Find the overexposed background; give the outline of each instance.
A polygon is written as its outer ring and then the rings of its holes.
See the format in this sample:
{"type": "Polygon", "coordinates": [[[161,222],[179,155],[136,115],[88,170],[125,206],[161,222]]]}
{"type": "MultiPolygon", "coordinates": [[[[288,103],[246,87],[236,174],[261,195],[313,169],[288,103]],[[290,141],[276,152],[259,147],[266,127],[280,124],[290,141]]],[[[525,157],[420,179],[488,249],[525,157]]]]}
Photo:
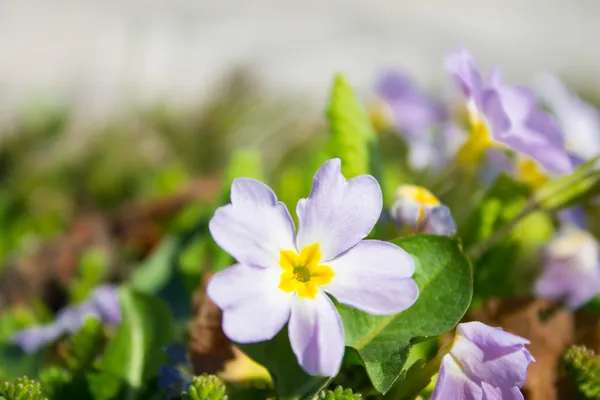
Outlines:
{"type": "Polygon", "coordinates": [[[380,69],[387,67],[401,67],[433,89],[448,84],[442,66],[443,55],[461,45],[467,46],[486,67],[494,63],[500,63],[512,79],[527,82],[540,70],[552,71],[578,84],[585,82],[587,88],[600,87],[600,53],[597,48],[600,35],[600,2],[596,0],[430,0],[423,1],[345,0],[309,1],[273,0],[52,0],[0,0],[0,106],[5,115],[34,100],[73,105],[80,115],[103,115],[161,100],[182,103],[209,98],[216,80],[236,66],[245,66],[253,70],[267,90],[282,91],[322,106],[334,71],[343,71],[357,88],[368,91],[380,69]]]}

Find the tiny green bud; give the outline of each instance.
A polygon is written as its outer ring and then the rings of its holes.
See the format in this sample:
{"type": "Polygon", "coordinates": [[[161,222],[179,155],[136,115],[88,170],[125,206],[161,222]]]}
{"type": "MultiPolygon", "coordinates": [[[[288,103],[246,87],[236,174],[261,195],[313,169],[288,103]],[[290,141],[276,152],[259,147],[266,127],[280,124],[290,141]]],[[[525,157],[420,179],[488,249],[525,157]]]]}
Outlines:
{"type": "Polygon", "coordinates": [[[42,391],[41,384],[24,376],[24,377],[16,379],[14,382],[4,382],[0,391],[0,400],[47,400],[47,399],[42,391]]]}
{"type": "Polygon", "coordinates": [[[185,400],[227,400],[228,398],[226,394],[226,388],[224,384],[219,378],[214,375],[208,375],[205,374],[193,377],[187,393],[184,393],[182,398],[185,400]]]}
{"type": "Polygon", "coordinates": [[[571,346],[562,358],[563,365],[568,374],[574,381],[578,390],[584,399],[598,399],[600,396],[600,358],[591,350],[583,346],[571,346]]]}
{"type": "Polygon", "coordinates": [[[335,390],[331,391],[332,390],[324,390],[320,392],[318,399],[323,400],[362,400],[362,395],[358,394],[354,394],[351,389],[344,389],[339,385],[335,390]]]}

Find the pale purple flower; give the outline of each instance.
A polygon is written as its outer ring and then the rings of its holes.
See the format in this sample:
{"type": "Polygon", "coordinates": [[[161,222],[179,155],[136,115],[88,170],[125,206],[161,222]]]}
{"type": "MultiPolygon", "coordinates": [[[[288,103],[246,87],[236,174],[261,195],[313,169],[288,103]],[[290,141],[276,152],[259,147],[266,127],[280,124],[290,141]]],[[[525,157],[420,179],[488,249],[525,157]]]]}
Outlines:
{"type": "Polygon", "coordinates": [[[116,291],[116,287],[112,285],[105,285],[97,288],[92,292],[91,297],[88,301],[79,305],[67,307],[61,310],[57,315],[56,319],[50,324],[28,328],[20,332],[13,337],[13,342],[21,347],[25,352],[30,353],[37,351],[42,347],[57,340],[65,334],[72,334],[78,331],[83,325],[87,318],[95,318],[103,322],[115,325],[121,322],[121,312],[116,291]]]}
{"type": "Polygon", "coordinates": [[[428,167],[436,169],[445,164],[450,157],[449,147],[446,123],[448,118],[446,108],[439,102],[434,100],[419,88],[411,78],[399,71],[388,71],[381,75],[376,88],[377,95],[383,101],[388,121],[385,125],[391,125],[395,131],[404,138],[409,147],[408,158],[409,163],[413,168],[420,169],[428,167]]]}
{"type": "Polygon", "coordinates": [[[463,49],[448,56],[445,61],[446,68],[453,76],[467,99],[467,107],[472,125],[472,139],[466,143],[473,147],[464,152],[465,157],[471,153],[483,151],[492,146],[507,148],[515,152],[521,157],[535,161],[546,174],[553,176],[571,172],[573,167],[571,159],[565,149],[564,137],[559,125],[552,117],[541,109],[537,103],[534,95],[528,88],[507,85],[503,80],[500,70],[495,68],[487,79],[484,79],[473,57],[467,50],[463,49]]]}
{"type": "Polygon", "coordinates": [[[504,331],[500,328],[491,327],[479,322],[469,322],[457,325],[456,335],[449,352],[443,357],[437,382],[431,400],[446,400],[453,399],[476,400],[513,400],[524,399],[520,389],[525,383],[528,368],[531,362],[536,362],[525,346],[531,343],[528,340],[504,331]]]}
{"type": "Polygon", "coordinates": [[[397,131],[409,137],[414,138],[432,129],[447,119],[447,113],[443,105],[439,102],[432,99],[416,85],[414,81],[405,74],[399,71],[388,71],[382,74],[377,84],[376,91],[378,95],[388,106],[391,113],[393,124],[397,131]]]}
{"type": "Polygon", "coordinates": [[[600,114],[595,107],[587,103],[575,94],[569,91],[565,85],[556,77],[550,74],[540,74],[536,80],[536,88],[543,101],[547,103],[556,116],[560,124],[565,135],[565,143],[567,150],[580,160],[585,161],[590,159],[600,154],[600,114]]]}
{"type": "Polygon", "coordinates": [[[454,220],[448,207],[444,206],[433,194],[426,189],[422,187],[410,185],[402,185],[397,189],[394,203],[390,209],[390,216],[398,226],[403,233],[427,233],[450,236],[456,234],[456,225],[454,220]]]}
{"type": "Polygon", "coordinates": [[[585,220],[579,209],[572,209],[560,216],[563,222],[556,235],[543,250],[544,269],[541,275],[535,283],[535,292],[538,297],[548,299],[564,301],[567,307],[574,310],[586,303],[600,292],[600,250],[598,242],[592,234],[584,229],[585,220]]]}
{"type": "Polygon", "coordinates": [[[309,198],[299,200],[296,210],[299,222],[298,233],[287,209],[268,186],[255,180],[242,178],[234,181],[231,188],[231,203],[217,210],[209,225],[210,232],[217,243],[237,260],[237,264],[214,275],[208,285],[207,294],[223,312],[223,331],[232,340],[241,344],[270,340],[288,323],[290,343],[300,365],[311,375],[334,376],[338,373],[344,352],[344,333],[340,316],[326,292],[340,302],[375,315],[395,314],[410,307],[418,298],[418,287],[411,278],[415,269],[413,258],[397,245],[375,240],[364,240],[377,222],[382,210],[382,194],[378,182],[371,176],[363,174],[347,181],[341,173],[340,159],[328,160],[317,172],[309,198]]]}

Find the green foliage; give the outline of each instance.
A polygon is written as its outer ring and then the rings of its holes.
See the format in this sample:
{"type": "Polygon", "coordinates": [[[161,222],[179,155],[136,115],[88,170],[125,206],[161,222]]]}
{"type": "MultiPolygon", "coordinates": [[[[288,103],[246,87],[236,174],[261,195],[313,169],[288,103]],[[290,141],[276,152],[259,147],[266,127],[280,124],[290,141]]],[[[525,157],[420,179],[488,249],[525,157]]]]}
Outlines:
{"type": "Polygon", "coordinates": [[[183,393],[182,400],[226,400],[229,398],[226,394],[226,388],[223,382],[217,377],[213,375],[207,375],[205,374],[201,376],[194,376],[187,393],[183,393]]]}
{"type": "Polygon", "coordinates": [[[47,393],[49,399],[54,400],[64,398],[64,395],[73,382],[73,377],[70,371],[63,368],[53,366],[44,369],[40,372],[39,377],[45,392],[47,393]]]}
{"type": "Polygon", "coordinates": [[[104,347],[104,337],[102,325],[100,321],[94,318],[87,318],[81,330],[72,336],[69,342],[70,353],[65,361],[70,371],[77,372],[81,372],[91,366],[97,356],[104,347]]]}
{"type": "Polygon", "coordinates": [[[47,400],[42,390],[42,387],[40,383],[27,377],[17,378],[14,382],[5,382],[0,385],[0,400],[47,400]]]}
{"type": "Polygon", "coordinates": [[[367,112],[359,102],[358,98],[349,84],[341,74],[336,74],[331,94],[329,107],[327,113],[331,134],[331,138],[328,149],[331,157],[339,157],[342,161],[342,171],[346,178],[350,178],[363,174],[376,173],[371,163],[375,161],[370,153],[376,143],[376,135],[367,112]]]}
{"type": "Polygon", "coordinates": [[[598,156],[581,165],[572,173],[550,181],[540,188],[535,195],[536,202],[545,210],[559,210],[576,204],[580,204],[600,194],[600,170],[597,166],[600,156],[598,156]]]}
{"type": "Polygon", "coordinates": [[[325,400],[361,400],[364,398],[359,394],[354,394],[351,389],[344,389],[339,385],[335,390],[331,391],[332,390],[324,390],[319,393],[318,399],[325,400]]]}
{"type": "Polygon", "coordinates": [[[130,280],[132,288],[143,293],[157,293],[168,281],[171,277],[174,271],[173,267],[179,253],[181,245],[180,240],[176,237],[166,236],[148,258],[141,263],[134,271],[131,276],[130,280]]]}
{"type": "Polygon", "coordinates": [[[467,224],[461,229],[460,234],[468,253],[490,240],[508,225],[512,228],[480,252],[473,260],[475,295],[478,300],[490,297],[505,297],[527,294],[537,270],[538,250],[554,234],[554,226],[550,217],[544,212],[534,212],[521,217],[527,211],[530,188],[503,173],[495,180],[471,214],[467,224]],[[520,220],[513,224],[516,219],[520,220]]]}
{"type": "Polygon", "coordinates": [[[586,399],[592,400],[600,398],[600,358],[591,350],[583,346],[571,346],[562,358],[562,363],[568,374],[575,383],[580,394],[586,399]]]}
{"type": "Polygon", "coordinates": [[[136,292],[129,288],[123,286],[118,293],[123,314],[123,320],[113,340],[107,344],[104,355],[98,365],[98,373],[93,376],[90,381],[95,398],[112,398],[105,392],[107,388],[119,388],[115,381],[120,382],[120,386],[124,387],[130,398],[138,395],[146,381],[157,374],[158,366],[165,363],[165,357],[162,347],[172,342],[174,333],[172,316],[165,304],[156,298],[149,295],[136,292]]]}
{"type": "Polygon", "coordinates": [[[383,393],[387,392],[401,374],[407,360],[412,342],[418,338],[437,336],[452,329],[465,313],[470,303],[472,295],[472,275],[470,263],[462,251],[458,242],[450,238],[432,235],[413,235],[398,239],[393,242],[403,248],[414,257],[416,265],[415,279],[420,289],[419,298],[413,306],[401,313],[387,316],[374,316],[343,305],[338,306],[343,321],[347,345],[357,350],[375,389],[383,393]]]}
{"type": "Polygon", "coordinates": [[[80,303],[87,299],[91,290],[105,281],[106,275],[108,271],[109,261],[107,253],[100,249],[90,249],[81,255],[78,276],[69,283],[69,290],[72,303],[80,303]]]}

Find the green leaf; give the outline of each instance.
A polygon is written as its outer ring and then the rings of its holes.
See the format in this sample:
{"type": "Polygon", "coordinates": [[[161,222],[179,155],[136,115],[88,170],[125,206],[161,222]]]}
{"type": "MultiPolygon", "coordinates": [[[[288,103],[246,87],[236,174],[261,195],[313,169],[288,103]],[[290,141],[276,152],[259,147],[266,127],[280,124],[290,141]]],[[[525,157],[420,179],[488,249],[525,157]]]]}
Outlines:
{"type": "Polygon", "coordinates": [[[352,88],[341,74],[336,74],[331,94],[329,107],[327,113],[331,134],[331,139],[329,145],[329,153],[331,157],[339,157],[342,161],[342,172],[347,179],[358,175],[372,173],[378,175],[371,164],[378,159],[370,154],[376,150],[377,138],[369,116],[365,109],[360,103],[352,88]]]}
{"type": "Polygon", "coordinates": [[[167,306],[161,301],[155,297],[134,291],[126,287],[121,287],[119,294],[120,303],[123,314],[122,322],[113,340],[107,345],[104,356],[99,365],[100,374],[95,376],[92,380],[96,389],[102,386],[105,376],[107,384],[112,384],[115,377],[120,379],[127,387],[127,399],[135,399],[145,380],[156,374],[159,365],[165,362],[165,357],[161,347],[173,341],[174,331],[172,317],[167,306]]]}
{"type": "Polygon", "coordinates": [[[322,389],[329,383],[330,379],[321,377],[309,376],[298,363],[289,343],[287,326],[269,341],[250,344],[237,344],[246,354],[257,362],[263,365],[270,373],[273,379],[277,393],[285,398],[311,399],[322,389]]]}
{"type": "Polygon", "coordinates": [[[167,284],[173,272],[173,264],[177,256],[180,249],[180,241],[175,237],[167,237],[162,240],[160,244],[144,262],[136,268],[131,277],[130,281],[133,288],[137,291],[145,293],[156,293],[167,284]]]}
{"type": "Polygon", "coordinates": [[[70,347],[71,351],[69,356],[66,361],[68,366],[71,371],[76,372],[82,371],[88,368],[94,361],[96,357],[100,352],[104,345],[104,338],[102,325],[100,321],[94,318],[88,318],[85,322],[81,330],[71,337],[70,341],[70,347]]]}
{"type": "Polygon", "coordinates": [[[415,279],[420,289],[419,298],[412,307],[398,314],[386,316],[374,316],[343,305],[338,306],[344,326],[347,345],[357,350],[363,361],[374,388],[383,393],[387,392],[403,370],[411,347],[411,342],[418,338],[436,336],[451,330],[462,318],[469,306],[472,295],[472,273],[470,264],[457,241],[447,237],[422,234],[403,237],[393,241],[414,257],[416,265],[415,279]]]}

